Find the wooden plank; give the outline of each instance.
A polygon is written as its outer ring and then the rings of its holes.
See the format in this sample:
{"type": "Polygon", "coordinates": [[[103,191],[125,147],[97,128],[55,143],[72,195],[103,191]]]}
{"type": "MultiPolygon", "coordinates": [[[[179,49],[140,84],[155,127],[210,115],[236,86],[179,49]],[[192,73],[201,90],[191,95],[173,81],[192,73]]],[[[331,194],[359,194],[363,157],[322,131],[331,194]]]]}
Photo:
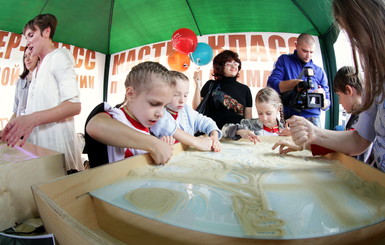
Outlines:
{"type": "MultiPolygon", "coordinates": [[[[20,223],[30,218],[38,217],[38,211],[32,195],[31,186],[45,182],[66,175],[63,167],[64,159],[64,155],[60,153],[27,143],[22,149],[14,148],[3,149],[10,153],[27,152],[38,157],[32,159],[28,157],[9,162],[5,161],[6,154],[0,156],[2,164],[0,164],[0,231],[15,225],[15,223],[20,223]]],[[[1,146],[6,147],[3,143],[1,146]]]]}
{"type": "MultiPolygon", "coordinates": [[[[151,161],[151,157],[147,154],[133,157],[114,163],[101,166],[41,184],[33,186],[32,190],[42,219],[47,230],[55,235],[60,244],[109,244],[114,240],[113,244],[117,243],[116,239],[100,231],[100,228],[96,219],[94,204],[88,192],[99,188],[106,185],[111,184],[128,175],[130,170],[139,166],[148,165],[151,161]],[[71,235],[75,230],[77,234],[71,235]]],[[[184,150],[186,146],[177,143],[174,147],[174,155],[184,150]]]]}

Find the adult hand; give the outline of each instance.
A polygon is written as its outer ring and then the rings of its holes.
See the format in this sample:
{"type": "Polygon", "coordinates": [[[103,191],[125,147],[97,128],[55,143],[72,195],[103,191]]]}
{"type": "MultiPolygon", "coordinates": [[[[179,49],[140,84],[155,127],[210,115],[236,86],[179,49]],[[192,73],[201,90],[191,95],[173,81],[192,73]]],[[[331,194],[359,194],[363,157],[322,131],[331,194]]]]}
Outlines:
{"type": "Polygon", "coordinates": [[[296,145],[300,146],[303,148],[308,148],[309,145],[314,143],[315,142],[317,133],[316,134],[317,127],[309,121],[303,117],[297,116],[293,116],[286,121],[289,125],[292,138],[296,145]]]}
{"type": "Polygon", "coordinates": [[[292,141],[288,140],[284,139],[286,140],[281,140],[274,144],[274,145],[272,148],[272,150],[275,150],[278,146],[279,148],[279,153],[282,154],[286,154],[293,151],[298,151],[302,150],[302,147],[297,145],[292,141]]]}
{"type": "Polygon", "coordinates": [[[323,94],[323,97],[326,98],[326,94],[324,89],[320,86],[317,86],[319,87],[312,92],[315,93],[319,93],[323,94]]]}
{"type": "Polygon", "coordinates": [[[329,101],[326,97],[326,93],[324,89],[320,86],[319,85],[317,89],[312,92],[315,93],[321,93],[323,96],[324,102],[324,106],[320,109],[325,109],[329,107],[330,103],[330,99],[329,101]]]}
{"type": "Polygon", "coordinates": [[[194,73],[193,79],[194,79],[196,86],[196,87],[200,89],[200,88],[202,84],[201,77],[200,79],[200,74],[199,70],[196,70],[194,73]]]}
{"type": "Polygon", "coordinates": [[[3,132],[2,138],[3,142],[6,142],[8,146],[14,147],[17,143],[21,140],[19,144],[21,147],[23,146],[30,135],[32,131],[37,124],[36,119],[35,120],[33,113],[28,115],[19,116],[8,122],[3,132]]]}

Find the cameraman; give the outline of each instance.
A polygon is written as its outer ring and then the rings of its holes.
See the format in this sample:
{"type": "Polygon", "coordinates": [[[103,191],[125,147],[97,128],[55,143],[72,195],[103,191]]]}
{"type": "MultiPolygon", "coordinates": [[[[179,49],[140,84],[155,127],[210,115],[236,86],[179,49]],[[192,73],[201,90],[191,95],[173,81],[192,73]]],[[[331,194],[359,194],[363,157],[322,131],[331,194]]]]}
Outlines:
{"type": "MultiPolygon", "coordinates": [[[[312,56],[315,49],[315,41],[311,35],[304,33],[299,35],[295,44],[296,45],[296,49],[293,54],[284,54],[279,57],[272,72],[267,81],[267,86],[274,88],[282,96],[283,93],[293,90],[302,79],[297,79],[297,78],[305,66],[314,69],[314,75],[312,78],[314,89],[308,92],[313,93],[319,93],[323,94],[324,101],[322,110],[326,110],[330,105],[330,95],[326,75],[322,69],[313,63],[312,56]]],[[[315,108],[305,109],[298,111],[288,104],[284,102],[284,117],[287,119],[294,115],[303,116],[317,126],[321,128],[320,117],[320,108],[315,108]]]]}

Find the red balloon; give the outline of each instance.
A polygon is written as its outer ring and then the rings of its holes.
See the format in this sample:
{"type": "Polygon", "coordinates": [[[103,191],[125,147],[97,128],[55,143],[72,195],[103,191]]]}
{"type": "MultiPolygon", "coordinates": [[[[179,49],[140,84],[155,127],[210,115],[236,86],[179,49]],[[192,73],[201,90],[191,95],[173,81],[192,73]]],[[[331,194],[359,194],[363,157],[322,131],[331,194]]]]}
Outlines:
{"type": "Polygon", "coordinates": [[[189,56],[176,51],[173,51],[168,57],[168,62],[170,69],[182,72],[186,71],[189,68],[190,64],[190,60],[189,56]]]}
{"type": "Polygon", "coordinates": [[[194,52],[194,51],[197,46],[197,42],[198,42],[196,34],[191,30],[187,28],[180,28],[173,33],[171,41],[174,49],[183,54],[184,54],[188,55],[189,53],[194,52]]]}

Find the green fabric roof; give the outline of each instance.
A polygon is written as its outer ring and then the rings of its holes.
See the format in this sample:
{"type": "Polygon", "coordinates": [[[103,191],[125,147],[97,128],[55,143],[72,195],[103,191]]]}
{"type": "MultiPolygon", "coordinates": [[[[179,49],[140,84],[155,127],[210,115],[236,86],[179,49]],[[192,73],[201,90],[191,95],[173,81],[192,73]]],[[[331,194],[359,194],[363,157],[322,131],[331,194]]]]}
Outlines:
{"type": "Polygon", "coordinates": [[[26,22],[40,13],[51,13],[57,16],[59,22],[54,41],[61,42],[97,51],[106,54],[110,54],[151,43],[170,40],[173,32],[182,27],[191,29],[198,35],[241,32],[278,32],[299,33],[306,32],[313,35],[321,36],[329,31],[333,24],[330,7],[330,0],[240,0],[236,1],[222,0],[32,0],[0,0],[0,30],[21,33],[26,22]]]}

